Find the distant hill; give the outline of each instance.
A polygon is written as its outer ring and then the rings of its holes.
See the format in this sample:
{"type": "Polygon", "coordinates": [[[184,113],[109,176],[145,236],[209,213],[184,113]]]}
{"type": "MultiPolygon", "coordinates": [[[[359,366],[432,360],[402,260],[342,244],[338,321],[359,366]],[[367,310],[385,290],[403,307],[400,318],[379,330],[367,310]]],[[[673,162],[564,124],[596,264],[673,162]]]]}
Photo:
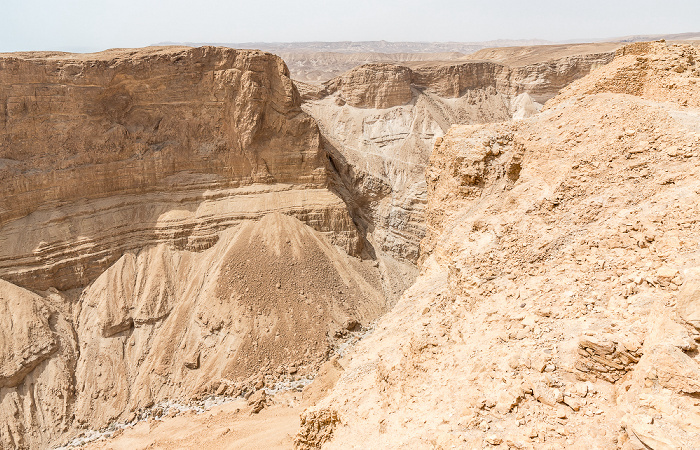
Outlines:
{"type": "Polygon", "coordinates": [[[484,48],[550,44],[553,42],[537,39],[524,39],[522,40],[498,40],[479,42],[401,42],[377,41],[301,42],[258,42],[236,43],[183,43],[165,42],[157,45],[188,45],[192,46],[213,45],[245,49],[258,49],[273,53],[294,52],[371,53],[450,53],[455,52],[469,54],[484,48]]]}
{"type": "Polygon", "coordinates": [[[476,42],[394,42],[382,40],[378,41],[298,42],[258,42],[236,43],[206,42],[163,42],[156,45],[183,45],[195,47],[205,45],[210,45],[243,49],[257,49],[275,54],[283,58],[287,64],[293,79],[309,83],[318,83],[326,81],[359,65],[371,62],[410,63],[482,59],[494,60],[510,64],[526,64],[555,56],[560,57],[571,54],[611,51],[625,43],[665,39],[666,41],[700,39],[700,32],[690,33],[627,36],[602,39],[582,39],[559,42],[536,39],[506,40],[507,39],[476,42]]]}
{"type": "Polygon", "coordinates": [[[668,34],[646,35],[634,35],[615,38],[606,39],[599,41],[618,42],[630,43],[634,42],[653,41],[663,39],[668,41],[683,40],[696,40],[700,39],[700,32],[687,32],[689,33],[668,34]]]}

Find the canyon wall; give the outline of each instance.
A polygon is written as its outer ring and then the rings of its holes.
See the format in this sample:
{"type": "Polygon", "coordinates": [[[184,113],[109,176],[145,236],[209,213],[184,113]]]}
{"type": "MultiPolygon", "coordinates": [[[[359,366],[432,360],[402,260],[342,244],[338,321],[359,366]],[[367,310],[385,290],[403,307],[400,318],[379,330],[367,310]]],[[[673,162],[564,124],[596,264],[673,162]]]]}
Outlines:
{"type": "Polygon", "coordinates": [[[136,249],[151,241],[172,241],[195,248],[211,245],[216,232],[239,220],[278,210],[292,211],[323,232],[339,226],[346,231],[348,251],[355,252],[358,244],[350,218],[342,213],[342,205],[322,193],[313,201],[308,194],[291,192],[295,187],[323,189],[326,183],[325,163],[314,121],[301,112],[299,96],[281,59],[261,52],[205,47],[201,48],[152,48],[136,51],[113,51],[92,55],[46,54],[11,54],[0,59],[0,185],[4,194],[0,200],[0,277],[36,289],[80,287],[96,277],[125,250],[136,249]],[[286,197],[293,201],[260,200],[258,192],[245,189],[253,183],[269,185],[270,198],[286,197]],[[165,214],[171,209],[180,209],[178,214],[165,214]]]}
{"type": "Polygon", "coordinates": [[[455,124],[498,122],[531,115],[562,86],[610,59],[608,54],[570,57],[525,68],[490,62],[406,66],[387,64],[364,65],[319,87],[301,85],[301,96],[281,59],[263,52],[213,48],[156,47],[138,50],[114,50],[96,54],[35,53],[0,55],[0,186],[6,194],[0,200],[0,304],[7,327],[0,336],[0,445],[12,448],[35,448],[60,443],[86,429],[129,421],[145,409],[167,400],[187,401],[209,395],[247,395],[261,388],[310,376],[345,343],[388,310],[417,276],[421,240],[426,234],[427,189],[424,176],[432,145],[455,124]]]}
{"type": "Polygon", "coordinates": [[[315,118],[320,128],[327,153],[340,176],[340,180],[331,180],[344,198],[374,247],[390,254],[398,259],[415,263],[419,257],[420,240],[425,236],[425,219],[426,189],[424,174],[435,141],[446,133],[452,125],[496,122],[527,117],[537,112],[543,103],[557,94],[561,88],[611,60],[615,54],[611,51],[576,55],[566,54],[558,59],[536,61],[525,65],[510,66],[502,62],[480,61],[459,61],[438,63],[368,64],[356,68],[317,87],[302,85],[303,109],[315,118]]]}
{"type": "Polygon", "coordinates": [[[98,428],[134,417],[137,412],[165,400],[246,394],[261,386],[311,375],[347,337],[380,316],[413,279],[415,268],[367,248],[344,200],[329,187],[333,176],[315,121],[301,110],[301,98],[282,59],[264,52],[214,48],[155,47],[137,50],[113,50],[97,54],[23,53],[0,55],[0,299],[3,326],[0,338],[0,446],[4,448],[38,448],[61,442],[85,428],[98,428]]]}

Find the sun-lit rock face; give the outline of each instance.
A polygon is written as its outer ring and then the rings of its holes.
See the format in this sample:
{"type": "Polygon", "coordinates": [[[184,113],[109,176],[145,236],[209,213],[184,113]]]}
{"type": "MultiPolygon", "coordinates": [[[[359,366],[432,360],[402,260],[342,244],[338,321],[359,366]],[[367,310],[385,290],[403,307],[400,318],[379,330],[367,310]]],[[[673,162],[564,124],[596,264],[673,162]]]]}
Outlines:
{"type": "Polygon", "coordinates": [[[411,81],[412,73],[409,68],[399,65],[380,63],[359,66],[325,84],[329,92],[339,91],[340,98],[351,106],[363,108],[373,108],[382,109],[406,104],[412,100],[411,81]]]}
{"type": "Polygon", "coordinates": [[[157,47],[138,50],[118,50],[89,55],[20,53],[0,56],[0,149],[3,197],[0,212],[1,223],[53,202],[65,202],[75,198],[92,198],[119,193],[147,192],[166,189],[168,177],[183,172],[210,174],[209,184],[237,185],[263,182],[323,184],[324,179],[316,129],[311,119],[299,113],[300,100],[282,60],[267,53],[208,47],[194,48],[157,47]]]}
{"type": "MultiPolygon", "coordinates": [[[[267,53],[208,47],[194,48],[171,47],[111,51],[88,55],[41,53],[0,55],[0,241],[0,448],[41,448],[64,443],[85,429],[106,427],[168,400],[188,401],[212,395],[237,396],[313,375],[329,357],[340,353],[395,302],[416,277],[420,241],[426,234],[425,206],[433,181],[426,185],[425,170],[433,143],[455,123],[488,123],[528,117],[538,110],[537,83],[526,85],[502,78],[511,69],[495,63],[469,63],[465,66],[407,67],[383,64],[362,67],[312,93],[317,101],[303,104],[282,60],[267,53]]],[[[494,158],[478,152],[463,160],[467,177],[477,176],[494,158]]],[[[429,209],[428,245],[440,229],[429,209]]],[[[321,413],[308,416],[307,423],[338,417],[321,413]]],[[[483,177],[487,184],[509,171],[496,170],[483,177]]],[[[550,64],[541,78],[557,72],[557,64],[550,64]]],[[[518,161],[514,159],[512,184],[516,182],[518,161]]]]}
{"type": "Polygon", "coordinates": [[[301,110],[299,95],[282,60],[268,53],[209,47],[196,48],[164,47],[80,55],[57,53],[0,54],[0,250],[0,448],[40,448],[77,427],[102,427],[165,398],[189,398],[222,389],[232,395],[266,375],[281,377],[278,367],[294,366],[298,373],[312,373],[332,349],[335,333],[348,320],[369,324],[402,289],[395,276],[371,261],[361,261],[362,240],[342,199],[327,188],[329,169],[315,121],[301,110]],[[386,289],[386,280],[394,277],[394,291],[386,289]]]}
{"type": "Polygon", "coordinates": [[[209,47],[195,48],[159,47],[136,50],[115,50],[96,54],[26,53],[0,55],[0,219],[0,276],[36,290],[54,287],[65,289],[86,285],[126,250],[136,249],[148,243],[169,242],[194,250],[213,245],[216,232],[241,220],[258,218],[264,213],[279,211],[293,214],[321,231],[342,228],[347,235],[338,242],[352,252],[358,247],[351,220],[343,211],[343,204],[327,192],[325,163],[315,122],[300,110],[300,98],[281,58],[261,52],[209,47]],[[323,190],[316,196],[298,192],[299,188],[323,190]],[[254,183],[270,188],[247,188],[254,183]]]}
{"type": "Polygon", "coordinates": [[[655,42],[627,46],[609,63],[568,86],[537,115],[519,121],[453,126],[435,145],[425,174],[427,185],[426,236],[421,245],[420,275],[393,309],[376,324],[375,332],[338,363],[342,370],[328,396],[303,413],[297,448],[309,448],[322,437],[325,449],[366,448],[557,448],[692,449],[700,442],[700,354],[700,235],[697,220],[700,206],[700,52],[693,46],[655,42]]]}

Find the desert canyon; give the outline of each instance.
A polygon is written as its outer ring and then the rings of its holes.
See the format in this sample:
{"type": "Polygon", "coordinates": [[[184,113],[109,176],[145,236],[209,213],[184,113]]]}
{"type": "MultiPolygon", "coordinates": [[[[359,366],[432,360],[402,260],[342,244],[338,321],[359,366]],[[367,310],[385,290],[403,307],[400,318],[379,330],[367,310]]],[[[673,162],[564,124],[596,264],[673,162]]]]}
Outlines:
{"type": "Polygon", "coordinates": [[[437,449],[700,449],[700,179],[700,52],[696,41],[656,41],[484,48],[466,55],[455,51],[366,53],[269,52],[213,46],[159,46],[84,54],[37,52],[0,54],[0,397],[0,449],[71,448],[108,449],[156,448],[437,449]]]}

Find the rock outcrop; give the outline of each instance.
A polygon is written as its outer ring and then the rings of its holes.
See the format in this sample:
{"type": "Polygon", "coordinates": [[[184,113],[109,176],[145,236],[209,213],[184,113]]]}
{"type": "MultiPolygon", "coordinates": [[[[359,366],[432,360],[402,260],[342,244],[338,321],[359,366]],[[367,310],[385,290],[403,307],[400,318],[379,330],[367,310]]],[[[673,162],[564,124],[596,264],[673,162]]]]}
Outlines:
{"type": "MultiPolygon", "coordinates": [[[[651,43],[623,48],[612,62],[570,86],[536,117],[502,124],[455,126],[437,142],[426,173],[428,194],[426,239],[422,242],[421,275],[390,313],[380,319],[375,332],[339,363],[345,368],[330,394],[304,413],[307,422],[318,413],[338,415],[330,440],[323,448],[375,447],[380,448],[553,448],[692,449],[700,442],[698,328],[698,273],[700,236],[697,225],[700,161],[698,50],[688,46],[651,43]]],[[[299,439],[316,430],[332,430],[322,418],[317,423],[305,423],[299,439]]]]}
{"type": "Polygon", "coordinates": [[[213,393],[235,395],[254,389],[260,379],[274,386],[275,378],[294,366],[297,376],[312,374],[333,350],[331,337],[350,319],[367,325],[386,309],[379,272],[372,261],[359,261],[333,246],[320,234],[293,217],[276,213],[255,221],[247,221],[235,229],[222,232],[217,245],[198,253],[174,250],[163,244],[123,256],[82,293],[76,331],[81,341],[81,355],[90,355],[78,361],[76,372],[78,396],[75,407],[76,421],[99,428],[160,401],[213,393]]]}
{"type": "Polygon", "coordinates": [[[383,109],[406,104],[412,100],[411,82],[412,72],[406,67],[390,64],[376,63],[359,66],[325,84],[326,88],[330,93],[339,92],[339,100],[346,102],[351,106],[359,108],[370,108],[383,109]]]}
{"type": "Polygon", "coordinates": [[[43,302],[39,296],[4,281],[0,280],[0,309],[2,313],[0,317],[0,389],[6,387],[15,387],[23,381],[24,377],[57,350],[58,342],[54,337],[49,324],[49,314],[47,308],[42,308],[43,302]]]}
{"type": "Polygon", "coordinates": [[[0,56],[0,186],[7,194],[0,203],[0,447],[37,448],[62,443],[84,430],[129,421],[160,402],[199,399],[217,395],[246,397],[250,411],[264,414],[274,401],[261,389],[300,382],[320,370],[319,384],[305,390],[305,401],[318,403],[304,413],[296,444],[301,448],[394,447],[437,448],[494,446],[687,447],[698,440],[698,269],[695,228],[698,148],[696,49],[658,44],[624,47],[612,62],[553,97],[563,86],[612,60],[613,53],[565,55],[556,60],[514,65],[489,60],[442,64],[367,64],[319,87],[305,85],[301,97],[282,60],[266,53],[206,47],[116,50],[94,55],[18,54],[0,56]],[[402,298],[350,355],[341,358],[347,344],[397,301],[402,298]]]}
{"type": "Polygon", "coordinates": [[[561,88],[611,60],[615,53],[611,52],[565,55],[559,59],[538,61],[512,67],[502,62],[477,61],[401,64],[375,63],[361,66],[316,88],[304,86],[304,108],[319,124],[327,151],[340,176],[336,189],[350,206],[357,223],[364,229],[374,247],[399,259],[415,263],[419,256],[419,243],[425,234],[424,215],[426,196],[424,174],[433,145],[454,124],[488,123],[528,117],[538,111],[544,102],[554,96],[561,88]]]}

